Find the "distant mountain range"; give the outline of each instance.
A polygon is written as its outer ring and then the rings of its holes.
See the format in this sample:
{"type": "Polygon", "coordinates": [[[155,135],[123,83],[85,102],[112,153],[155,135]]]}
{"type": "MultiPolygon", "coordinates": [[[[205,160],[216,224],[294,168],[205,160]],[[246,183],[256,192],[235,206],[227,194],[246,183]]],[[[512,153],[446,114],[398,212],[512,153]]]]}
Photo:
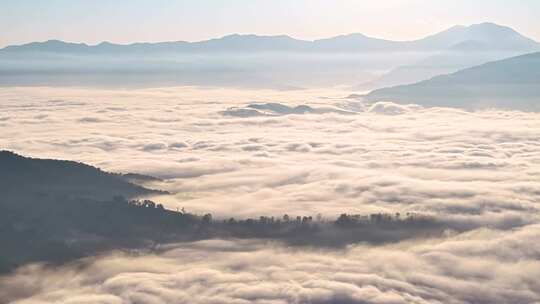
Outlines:
{"type": "Polygon", "coordinates": [[[449,73],[486,62],[510,57],[540,50],[540,44],[507,27],[489,23],[467,26],[456,26],[436,34],[414,41],[393,41],[369,37],[362,34],[352,34],[311,41],[295,39],[288,36],[231,35],[220,38],[197,42],[186,42],[136,43],[123,45],[106,42],[94,45],[53,40],[6,47],[0,50],[0,86],[86,86],[140,87],[190,85],[290,89],[339,86],[367,90],[389,86],[413,83],[443,73],[449,73]]]}
{"type": "Polygon", "coordinates": [[[389,52],[413,51],[456,50],[476,51],[511,50],[531,51],[540,47],[539,43],[520,34],[511,28],[490,23],[482,23],[469,26],[455,26],[439,33],[421,39],[410,41],[394,41],[369,37],[358,33],[311,41],[295,39],[285,35],[275,36],[242,35],[234,34],[220,38],[197,42],[188,42],[184,41],[153,43],[136,43],[124,45],[105,42],[95,45],[89,45],[82,43],[70,43],[57,40],[52,40],[5,47],[0,52],[4,53],[19,52],[40,52],[86,54],[123,53],[166,53],[259,52],[389,52]]]}
{"type": "Polygon", "coordinates": [[[492,62],[469,68],[450,74],[438,76],[430,79],[409,85],[403,85],[375,90],[364,97],[368,101],[379,101],[384,100],[405,103],[413,103],[428,106],[447,106],[473,109],[495,107],[526,110],[540,110],[540,52],[537,52],[492,62]]]}

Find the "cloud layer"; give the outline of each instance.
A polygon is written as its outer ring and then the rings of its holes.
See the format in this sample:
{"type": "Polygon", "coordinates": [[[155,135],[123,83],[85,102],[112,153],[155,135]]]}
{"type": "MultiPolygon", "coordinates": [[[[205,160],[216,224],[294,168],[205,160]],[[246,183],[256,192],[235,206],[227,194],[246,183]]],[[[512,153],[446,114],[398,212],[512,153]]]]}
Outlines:
{"type": "Polygon", "coordinates": [[[0,298],[11,300],[21,296],[27,299],[15,303],[251,303],[524,303],[540,302],[540,284],[537,279],[540,269],[540,250],[530,245],[540,242],[540,226],[532,225],[521,229],[507,232],[483,229],[456,236],[416,243],[407,242],[385,247],[353,246],[341,251],[304,250],[287,248],[274,243],[265,243],[258,241],[231,241],[215,240],[179,245],[170,245],[158,254],[133,255],[119,254],[86,260],[77,264],[56,268],[49,268],[37,265],[21,269],[15,274],[0,281],[0,298]]]}
{"type": "Polygon", "coordinates": [[[150,185],[176,193],[154,198],[172,209],[184,207],[190,212],[211,212],[216,217],[274,215],[321,215],[329,219],[341,213],[416,212],[435,215],[475,230],[446,238],[419,240],[381,247],[358,245],[343,251],[323,251],[311,249],[291,249],[258,241],[212,241],[176,246],[158,254],[136,256],[114,255],[88,260],[83,264],[50,269],[31,265],[2,282],[0,298],[12,297],[17,293],[33,297],[27,303],[68,302],[85,303],[194,303],[290,303],[532,303],[539,301],[540,287],[537,282],[540,253],[538,207],[540,196],[540,114],[493,110],[470,112],[455,109],[431,108],[382,102],[369,106],[344,97],[349,93],[336,91],[257,91],[184,87],[131,91],[113,90],[30,88],[0,88],[0,147],[30,156],[68,159],[86,162],[113,171],[146,173],[167,179],[150,185]],[[315,109],[336,109],[355,113],[347,116],[335,111],[240,117],[222,114],[230,108],[245,109],[246,105],[277,103],[293,109],[300,104],[315,109]]]}
{"type": "Polygon", "coordinates": [[[108,170],[151,174],[170,179],[157,186],[178,193],[172,196],[156,198],[174,209],[184,207],[189,211],[210,212],[224,216],[280,215],[286,212],[333,215],[343,212],[426,212],[483,221],[487,224],[521,219],[529,222],[537,209],[540,168],[539,138],[540,114],[499,111],[468,112],[441,108],[424,109],[413,105],[407,106],[384,102],[368,106],[341,97],[347,93],[332,91],[258,91],[191,88],[187,87],[133,91],[35,88],[1,89],[2,131],[0,146],[29,156],[63,158],[87,162],[108,170]],[[232,107],[243,107],[249,103],[288,109],[307,104],[314,109],[326,108],[343,109],[356,115],[343,115],[335,113],[305,113],[271,117],[234,117],[222,115],[222,111],[232,107]]]}

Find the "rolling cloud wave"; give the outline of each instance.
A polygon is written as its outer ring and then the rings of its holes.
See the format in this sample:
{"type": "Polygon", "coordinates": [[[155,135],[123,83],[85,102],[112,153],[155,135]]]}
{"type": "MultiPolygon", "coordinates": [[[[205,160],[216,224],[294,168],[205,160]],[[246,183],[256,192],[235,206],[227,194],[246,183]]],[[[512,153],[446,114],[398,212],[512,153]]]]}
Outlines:
{"type": "Polygon", "coordinates": [[[390,246],[352,246],[344,250],[306,250],[286,248],[276,243],[266,243],[258,241],[232,241],[215,240],[179,245],[170,245],[160,253],[133,256],[119,254],[90,259],[66,267],[52,268],[35,265],[20,269],[16,274],[0,282],[0,295],[5,299],[25,296],[25,300],[16,303],[259,303],[531,303],[540,300],[540,286],[536,278],[540,270],[540,250],[529,245],[540,242],[540,226],[532,225],[521,229],[506,231],[482,229],[455,236],[418,242],[405,242],[390,246]]]}
{"type": "Polygon", "coordinates": [[[221,89],[175,88],[129,91],[36,88],[32,89],[0,89],[1,128],[0,147],[31,156],[80,160],[113,171],[146,173],[167,179],[151,185],[176,193],[154,198],[172,209],[184,207],[191,212],[210,212],[219,217],[240,217],[266,215],[322,215],[328,219],[341,213],[416,212],[435,215],[474,230],[439,238],[418,239],[385,246],[356,245],[343,250],[304,249],[259,241],[217,240],[171,246],[158,253],[120,254],[98,257],[55,269],[37,265],[29,266],[0,281],[0,299],[28,298],[23,303],[73,302],[85,303],[329,303],[533,303],[540,300],[540,288],[536,279],[540,266],[538,203],[540,181],[540,114],[497,110],[470,112],[452,109],[397,105],[389,102],[365,105],[341,98],[347,93],[322,91],[243,91],[221,89]],[[321,108],[343,109],[355,115],[344,115],[336,111],[250,117],[223,115],[223,111],[252,104],[276,101],[293,109],[299,105],[321,108]]]}

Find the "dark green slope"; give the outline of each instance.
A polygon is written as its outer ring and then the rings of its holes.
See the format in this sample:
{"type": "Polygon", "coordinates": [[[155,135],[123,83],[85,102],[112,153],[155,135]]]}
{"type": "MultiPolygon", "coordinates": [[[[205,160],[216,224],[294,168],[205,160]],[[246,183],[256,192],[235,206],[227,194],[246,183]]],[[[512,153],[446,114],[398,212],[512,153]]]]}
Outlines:
{"type": "Polygon", "coordinates": [[[129,200],[119,196],[151,191],[129,183],[123,179],[149,179],[143,176],[111,174],[81,163],[66,161],[26,158],[4,150],[0,155],[0,274],[12,271],[18,267],[32,262],[62,263],[112,250],[134,249],[153,250],[158,249],[160,244],[216,238],[257,238],[279,240],[292,245],[325,246],[344,246],[351,243],[368,242],[375,244],[400,241],[404,239],[439,235],[447,229],[460,230],[466,226],[414,214],[407,214],[403,216],[388,214],[375,214],[364,216],[343,214],[335,221],[321,221],[308,216],[259,217],[254,219],[215,219],[210,213],[201,216],[180,211],[167,210],[161,205],[149,200],[129,200]],[[115,194],[113,198],[107,196],[115,194]]]}
{"type": "Polygon", "coordinates": [[[109,199],[116,195],[130,197],[153,192],[153,191],[131,183],[127,181],[129,176],[105,172],[95,167],[77,162],[61,160],[27,158],[8,151],[0,151],[0,190],[5,197],[14,192],[18,197],[22,194],[33,195],[57,195],[101,199],[109,199]]]}

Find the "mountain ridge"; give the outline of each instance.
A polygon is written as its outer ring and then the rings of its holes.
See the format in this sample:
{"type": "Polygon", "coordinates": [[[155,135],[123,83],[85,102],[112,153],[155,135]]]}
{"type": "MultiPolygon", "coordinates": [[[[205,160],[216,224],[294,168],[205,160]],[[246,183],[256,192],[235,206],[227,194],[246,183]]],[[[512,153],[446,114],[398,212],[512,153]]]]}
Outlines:
{"type": "Polygon", "coordinates": [[[62,160],[25,157],[10,151],[0,150],[0,192],[7,196],[13,192],[22,191],[29,194],[38,194],[42,193],[57,194],[65,196],[86,197],[108,199],[116,195],[131,197],[148,194],[165,193],[162,191],[149,189],[130,182],[134,176],[149,178],[141,175],[109,173],[93,166],[78,162],[62,160]]]}
{"type": "Polygon", "coordinates": [[[540,48],[540,43],[526,37],[509,27],[487,22],[468,26],[454,26],[448,29],[419,39],[406,41],[398,41],[372,37],[359,33],[354,33],[313,40],[304,40],[285,35],[232,34],[217,38],[193,42],[181,41],[151,42],[137,42],[126,44],[118,44],[104,41],[94,45],[83,43],[75,43],[52,39],[42,42],[34,42],[18,45],[12,45],[1,48],[0,52],[35,51],[66,52],[115,51],[145,51],[180,52],[223,51],[317,51],[348,51],[352,52],[365,51],[393,51],[448,49],[466,42],[475,42],[482,45],[487,45],[491,48],[504,48],[523,49],[540,48]]]}
{"type": "Polygon", "coordinates": [[[440,106],[461,107],[471,109],[491,107],[499,107],[530,111],[540,109],[540,66],[540,51],[500,60],[493,61],[448,74],[436,76],[413,84],[395,86],[374,90],[365,96],[366,101],[376,101],[385,100],[402,103],[416,103],[426,106],[440,106]]]}

